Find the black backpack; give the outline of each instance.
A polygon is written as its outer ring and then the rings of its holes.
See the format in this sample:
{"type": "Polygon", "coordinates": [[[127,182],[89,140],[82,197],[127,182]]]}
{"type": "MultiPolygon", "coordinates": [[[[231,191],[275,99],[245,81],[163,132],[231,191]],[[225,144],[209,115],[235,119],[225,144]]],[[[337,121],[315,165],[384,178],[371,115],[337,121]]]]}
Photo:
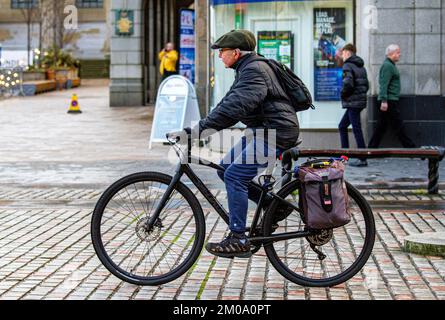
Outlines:
{"type": "Polygon", "coordinates": [[[261,56],[254,61],[264,61],[269,65],[276,75],[282,87],[287,94],[291,103],[294,108],[296,112],[306,111],[310,108],[315,109],[313,102],[312,97],[309,91],[301,79],[290,69],[285,65],[281,63],[271,59],[267,59],[261,56]]]}

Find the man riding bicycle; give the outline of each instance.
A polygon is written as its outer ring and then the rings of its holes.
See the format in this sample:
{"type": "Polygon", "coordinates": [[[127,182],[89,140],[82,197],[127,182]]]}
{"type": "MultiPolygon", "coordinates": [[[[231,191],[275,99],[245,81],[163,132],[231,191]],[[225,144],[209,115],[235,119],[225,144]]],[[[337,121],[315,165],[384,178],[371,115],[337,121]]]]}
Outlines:
{"type": "MultiPolygon", "coordinates": [[[[230,68],[236,71],[235,80],[230,90],[216,107],[194,130],[199,130],[200,135],[204,130],[212,129],[220,131],[241,122],[247,126],[247,131],[254,134],[245,135],[238,144],[226,155],[221,164],[226,170],[217,173],[225,183],[227,192],[230,221],[230,233],[228,237],[219,243],[210,243],[206,244],[206,250],[212,254],[227,258],[239,257],[246,258],[251,256],[250,244],[245,234],[249,199],[258,203],[261,191],[249,187],[249,183],[271,163],[259,161],[258,152],[263,150],[262,159],[272,154],[274,159],[283,151],[296,146],[299,136],[299,125],[296,113],[286,93],[280,84],[275,73],[266,62],[257,60],[255,35],[246,30],[234,30],[224,35],[216,41],[212,49],[219,49],[219,56],[226,68],[230,68]],[[268,139],[268,132],[275,131],[275,139],[268,139]],[[267,134],[261,135],[256,133],[265,130],[267,134]]],[[[276,222],[283,220],[291,210],[287,207],[279,207],[275,213],[276,222]]],[[[265,199],[266,209],[273,199],[265,199]]],[[[187,127],[186,131],[190,134],[192,130],[187,127]]]]}

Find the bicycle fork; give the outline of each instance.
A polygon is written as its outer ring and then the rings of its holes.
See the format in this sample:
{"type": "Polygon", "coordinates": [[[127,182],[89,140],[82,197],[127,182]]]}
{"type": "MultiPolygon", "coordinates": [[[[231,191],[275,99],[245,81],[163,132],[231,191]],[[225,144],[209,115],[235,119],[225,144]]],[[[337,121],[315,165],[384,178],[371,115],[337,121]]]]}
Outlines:
{"type": "Polygon", "coordinates": [[[183,174],[182,168],[182,164],[180,163],[177,167],[175,171],[175,175],[173,176],[172,180],[166,190],[166,191],[162,197],[159,204],[156,208],[152,216],[151,216],[146,224],[146,230],[150,231],[153,227],[158,219],[160,215],[160,214],[165,207],[171,196],[177,184],[180,180],[183,174]]]}

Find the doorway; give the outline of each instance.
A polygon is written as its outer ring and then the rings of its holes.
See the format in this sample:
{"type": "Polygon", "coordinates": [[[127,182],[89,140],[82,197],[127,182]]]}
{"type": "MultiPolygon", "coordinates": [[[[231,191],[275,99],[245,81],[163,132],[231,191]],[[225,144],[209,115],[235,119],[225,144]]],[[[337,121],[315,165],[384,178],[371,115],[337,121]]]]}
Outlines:
{"type": "Polygon", "coordinates": [[[161,80],[161,76],[159,72],[159,62],[158,55],[168,41],[175,43],[175,49],[179,51],[179,13],[181,9],[193,9],[195,0],[144,0],[143,17],[143,44],[142,48],[143,52],[144,78],[144,98],[145,104],[154,104],[158,88],[161,80]]]}

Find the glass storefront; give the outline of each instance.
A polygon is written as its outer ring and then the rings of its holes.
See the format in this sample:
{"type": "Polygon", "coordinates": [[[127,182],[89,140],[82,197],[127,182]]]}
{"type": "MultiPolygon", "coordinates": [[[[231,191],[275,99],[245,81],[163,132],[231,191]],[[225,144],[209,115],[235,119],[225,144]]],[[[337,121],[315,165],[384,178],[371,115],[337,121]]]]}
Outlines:
{"type": "MultiPolygon", "coordinates": [[[[296,0],[284,1],[240,0],[212,0],[210,10],[211,36],[211,43],[227,32],[234,29],[248,29],[256,35],[258,44],[257,51],[267,57],[278,60],[292,68],[302,79],[313,93],[317,110],[299,113],[300,124],[303,129],[336,129],[344,112],[341,107],[340,96],[342,81],[342,64],[339,58],[339,49],[349,42],[354,42],[354,5],[353,0],[300,1],[296,0]]],[[[234,81],[234,71],[226,70],[218,58],[218,52],[212,50],[211,65],[212,106],[214,107],[223,97],[234,81]]]]}

